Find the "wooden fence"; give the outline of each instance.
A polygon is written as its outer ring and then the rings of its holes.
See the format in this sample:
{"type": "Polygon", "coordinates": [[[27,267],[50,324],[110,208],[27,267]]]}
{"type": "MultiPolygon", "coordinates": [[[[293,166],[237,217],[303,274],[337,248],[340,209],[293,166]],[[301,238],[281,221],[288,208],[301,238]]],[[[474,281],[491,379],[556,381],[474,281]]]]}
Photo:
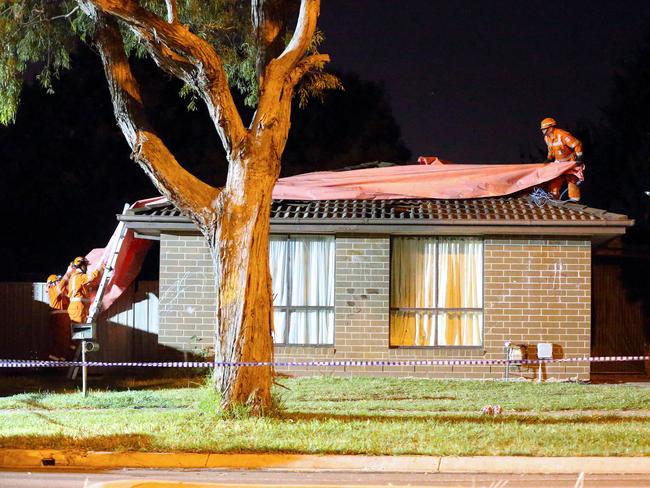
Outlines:
{"type": "MultiPolygon", "coordinates": [[[[104,361],[148,361],[158,359],[158,281],[142,281],[132,284],[100,319],[97,326],[97,341],[100,345],[100,351],[89,356],[89,360],[104,361]]],[[[50,341],[49,309],[45,283],[0,283],[0,358],[15,359],[46,359],[49,353],[50,341]]]]}
{"type": "MultiPolygon", "coordinates": [[[[646,275],[648,270],[635,263],[622,263],[614,258],[608,261],[601,258],[594,263],[592,270],[592,356],[626,356],[645,355],[650,353],[650,321],[648,314],[650,310],[650,298],[646,275]]],[[[644,363],[639,361],[633,362],[592,363],[591,371],[597,373],[644,373],[644,363]]],[[[650,362],[645,367],[650,367],[650,362]]]]}

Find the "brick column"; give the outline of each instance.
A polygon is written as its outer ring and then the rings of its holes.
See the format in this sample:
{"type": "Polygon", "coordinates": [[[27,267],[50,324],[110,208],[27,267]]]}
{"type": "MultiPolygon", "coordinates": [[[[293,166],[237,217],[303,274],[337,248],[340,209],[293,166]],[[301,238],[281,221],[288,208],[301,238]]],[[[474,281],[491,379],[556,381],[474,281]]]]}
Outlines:
{"type": "Polygon", "coordinates": [[[213,266],[205,239],[201,236],[180,236],[161,234],[160,247],[160,285],[159,336],[158,341],[163,357],[173,356],[175,352],[198,353],[213,348],[216,315],[215,311],[216,295],[213,266]]]}

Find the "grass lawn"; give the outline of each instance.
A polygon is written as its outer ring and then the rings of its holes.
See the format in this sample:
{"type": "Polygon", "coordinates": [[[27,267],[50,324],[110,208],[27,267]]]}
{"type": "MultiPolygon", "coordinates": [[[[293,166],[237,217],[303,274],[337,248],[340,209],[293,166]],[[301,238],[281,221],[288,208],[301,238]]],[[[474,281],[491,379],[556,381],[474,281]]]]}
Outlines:
{"type": "Polygon", "coordinates": [[[34,384],[27,388],[29,393],[8,394],[18,388],[16,380],[0,379],[0,448],[38,448],[104,450],[319,453],[354,454],[505,455],[563,456],[568,455],[650,455],[650,388],[627,385],[599,385],[564,383],[449,381],[408,378],[349,378],[315,377],[277,380],[284,386],[274,389],[279,407],[266,418],[253,418],[244,414],[224,417],[214,406],[216,399],[210,388],[201,385],[200,379],[164,387],[153,382],[132,383],[105,390],[93,390],[86,399],[78,391],[60,392],[34,391],[34,384]],[[481,415],[480,408],[487,404],[500,404],[505,412],[493,417],[481,415]]]}

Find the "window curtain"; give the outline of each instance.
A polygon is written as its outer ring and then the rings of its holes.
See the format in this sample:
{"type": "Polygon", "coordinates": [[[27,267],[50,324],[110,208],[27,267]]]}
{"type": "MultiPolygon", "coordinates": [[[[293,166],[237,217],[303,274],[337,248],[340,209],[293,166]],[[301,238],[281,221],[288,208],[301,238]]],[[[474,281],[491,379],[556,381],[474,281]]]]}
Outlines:
{"type": "MultiPolygon", "coordinates": [[[[436,241],[432,238],[426,238],[406,237],[393,240],[391,264],[391,284],[390,305],[391,309],[435,309],[435,251],[436,241]]],[[[390,346],[435,346],[435,315],[433,311],[419,310],[391,310],[390,339],[390,346]]]]}
{"type": "Polygon", "coordinates": [[[278,307],[287,306],[287,279],[288,247],[288,241],[287,236],[279,236],[271,235],[269,252],[270,258],[270,269],[272,281],[272,288],[274,311],[274,321],[273,325],[275,342],[284,342],[284,338],[286,334],[286,310],[278,307]]]}
{"type": "Polygon", "coordinates": [[[481,239],[461,238],[399,237],[392,240],[390,310],[390,346],[465,346],[480,345],[482,341],[483,310],[461,310],[470,308],[482,309],[483,283],[483,245],[481,239]]]}
{"type": "MultiPolygon", "coordinates": [[[[438,243],[438,308],[453,308],[457,309],[482,308],[483,284],[483,277],[482,241],[474,239],[441,239],[438,243]]],[[[441,312],[438,317],[438,344],[444,346],[468,346],[481,344],[482,318],[482,312],[466,311],[457,311],[441,312]]]]}
{"type": "Polygon", "coordinates": [[[275,327],[274,338],[276,343],[295,344],[334,344],[334,292],[335,242],[333,236],[292,236],[284,239],[272,239],[270,255],[275,309],[274,316],[275,327]]]}

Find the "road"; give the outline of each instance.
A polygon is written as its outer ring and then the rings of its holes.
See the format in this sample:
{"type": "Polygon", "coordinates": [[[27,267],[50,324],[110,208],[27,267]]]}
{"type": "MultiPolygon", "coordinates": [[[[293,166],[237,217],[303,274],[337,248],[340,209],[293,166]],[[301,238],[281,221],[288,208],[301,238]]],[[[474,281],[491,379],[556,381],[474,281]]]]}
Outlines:
{"type": "Polygon", "coordinates": [[[260,486],[359,486],[390,486],[394,488],[405,486],[439,487],[504,488],[520,487],[525,488],[553,488],[650,487],[650,473],[643,475],[586,475],[582,481],[575,475],[495,475],[480,474],[416,473],[314,472],[243,470],[181,470],[125,469],[98,471],[77,471],[57,469],[58,470],[20,471],[0,470],[0,488],[83,488],[94,483],[117,480],[134,479],[145,480],[149,479],[200,483],[198,482],[260,486]]]}

